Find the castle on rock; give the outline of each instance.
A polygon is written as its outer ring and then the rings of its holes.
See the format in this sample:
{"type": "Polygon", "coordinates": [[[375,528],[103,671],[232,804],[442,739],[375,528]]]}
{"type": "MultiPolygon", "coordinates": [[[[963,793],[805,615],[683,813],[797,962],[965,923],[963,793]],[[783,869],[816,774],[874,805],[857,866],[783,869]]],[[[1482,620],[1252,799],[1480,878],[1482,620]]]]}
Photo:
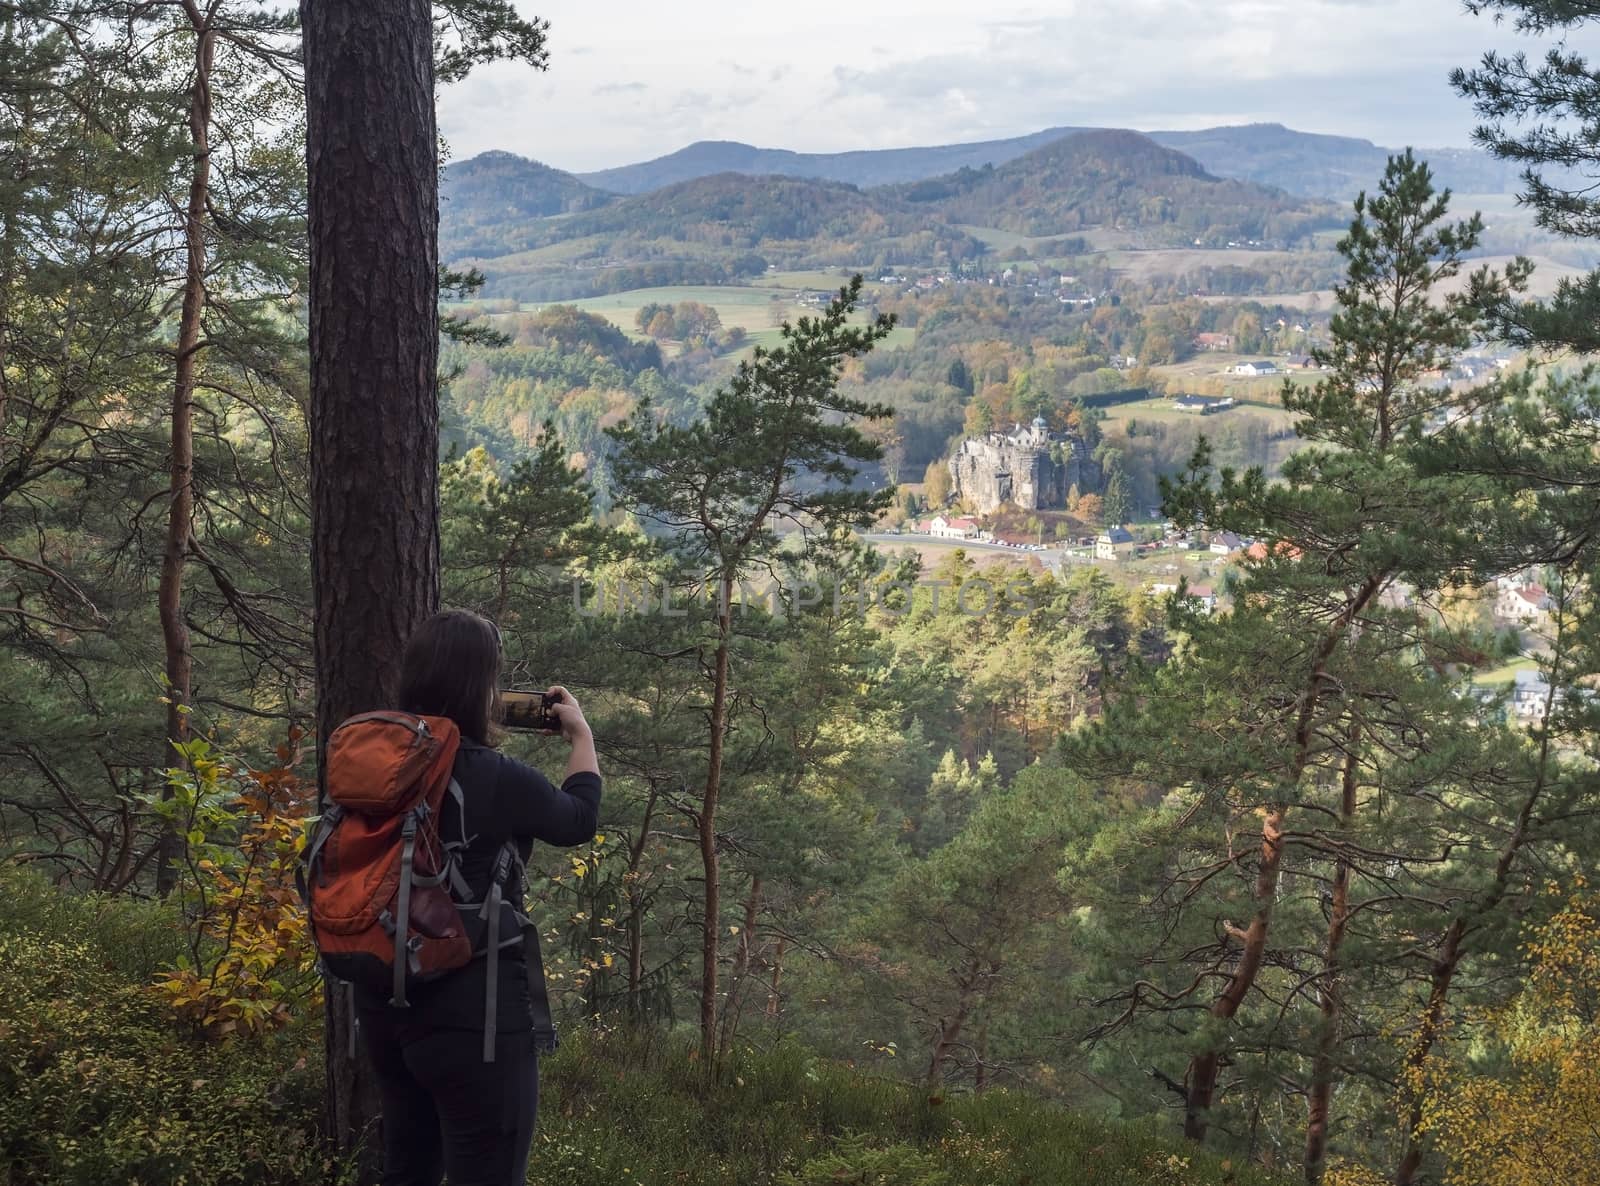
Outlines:
{"type": "Polygon", "coordinates": [[[978,513],[988,514],[1007,501],[1028,510],[1065,508],[1069,490],[1076,485],[1082,494],[1099,488],[1099,470],[1082,438],[1073,433],[1052,433],[1042,418],[1035,418],[1029,426],[1015,425],[1010,432],[992,431],[981,437],[964,439],[949,462],[955,494],[978,513]]]}

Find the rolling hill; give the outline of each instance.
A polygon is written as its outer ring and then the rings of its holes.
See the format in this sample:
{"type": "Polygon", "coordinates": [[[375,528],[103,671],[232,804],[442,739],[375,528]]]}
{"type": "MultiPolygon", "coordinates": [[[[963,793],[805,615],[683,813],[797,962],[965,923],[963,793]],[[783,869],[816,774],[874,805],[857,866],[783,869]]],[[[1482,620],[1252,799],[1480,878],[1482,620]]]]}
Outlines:
{"type": "Polygon", "coordinates": [[[570,174],[506,152],[493,151],[448,166],[441,181],[441,252],[445,258],[502,253],[507,248],[503,238],[508,226],[559,215],[596,209],[615,200],[615,195],[592,188],[570,174]]]}
{"type": "Polygon", "coordinates": [[[1072,134],[999,166],[963,170],[942,177],[898,186],[889,191],[912,205],[921,205],[952,223],[994,228],[1028,236],[1053,236],[1102,227],[1137,233],[1141,246],[1224,245],[1231,239],[1291,245],[1313,230],[1338,225],[1343,215],[1329,205],[1310,201],[1254,183],[1217,178],[1191,157],[1132,131],[1092,131],[1072,134]]]}
{"type": "Polygon", "coordinates": [[[508,212],[499,223],[482,223],[473,229],[478,241],[499,244],[498,250],[446,258],[475,264],[488,277],[484,294],[532,300],[570,299],[651,286],[725,284],[763,274],[770,265],[793,268],[838,263],[948,265],[983,254],[985,245],[970,233],[947,223],[937,212],[884,191],[865,191],[843,183],[784,177],[717,174],[612,202],[591,211],[558,217],[528,219],[508,212]]]}

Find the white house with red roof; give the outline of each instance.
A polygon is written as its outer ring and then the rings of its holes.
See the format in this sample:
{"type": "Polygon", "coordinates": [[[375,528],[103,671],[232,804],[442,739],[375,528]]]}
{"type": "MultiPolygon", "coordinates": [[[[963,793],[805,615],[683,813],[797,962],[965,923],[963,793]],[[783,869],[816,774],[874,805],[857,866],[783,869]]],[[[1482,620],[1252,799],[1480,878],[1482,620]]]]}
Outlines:
{"type": "Polygon", "coordinates": [[[1503,585],[1499,591],[1495,608],[1496,615],[1503,619],[1524,623],[1533,623],[1543,620],[1554,606],[1553,600],[1542,586],[1535,583],[1518,585],[1503,585]]]}
{"type": "Polygon", "coordinates": [[[968,539],[976,537],[979,531],[979,526],[976,520],[970,517],[947,518],[943,516],[938,516],[928,522],[926,526],[928,534],[936,538],[968,539]]]}

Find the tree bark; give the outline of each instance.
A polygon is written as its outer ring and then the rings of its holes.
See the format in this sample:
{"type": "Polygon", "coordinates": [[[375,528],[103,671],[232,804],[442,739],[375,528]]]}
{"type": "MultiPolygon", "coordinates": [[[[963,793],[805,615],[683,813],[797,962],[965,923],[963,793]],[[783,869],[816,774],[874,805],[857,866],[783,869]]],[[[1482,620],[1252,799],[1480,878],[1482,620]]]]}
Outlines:
{"type": "MultiPolygon", "coordinates": [[[[1335,864],[1319,1003],[1320,1018],[1317,1045],[1313,1059],[1303,1173],[1309,1186],[1316,1186],[1322,1179],[1326,1164],[1335,1052],[1342,1021],[1341,951],[1349,917],[1349,887],[1351,868],[1349,858],[1341,852],[1335,864]]],[[[1357,813],[1359,725],[1352,723],[1348,736],[1348,747],[1342,777],[1341,826],[1347,836],[1357,813]]]]}
{"type": "MultiPolygon", "coordinates": [[[[1276,895],[1282,860],[1282,834],[1285,812],[1281,806],[1274,806],[1263,819],[1260,863],[1254,888],[1256,911],[1244,936],[1239,961],[1226,986],[1209,1011],[1213,1017],[1227,1021],[1235,1016],[1253,984],[1264,959],[1272,906],[1276,895]]],[[[1198,1142],[1205,1140],[1222,1054],[1221,1047],[1213,1046],[1192,1058],[1188,1076],[1189,1091],[1185,1114],[1185,1136],[1198,1142]]]]}
{"type": "MultiPolygon", "coordinates": [[[[307,103],[310,257],[312,563],[319,764],[331,728],[350,714],[394,703],[406,638],[437,606],[439,593],[437,156],[431,7],[427,0],[301,0],[307,103]]],[[[342,1150],[366,1148],[362,1173],[372,1176],[370,1135],[379,1110],[373,1078],[349,1052],[349,1017],[341,993],[329,986],[326,1034],[329,1132],[342,1150]]]]}
{"type": "Polygon", "coordinates": [[[720,791],[726,722],[733,584],[733,574],[725,572],[719,576],[718,645],[715,653],[707,776],[699,816],[699,836],[704,878],[704,904],[702,942],[702,982],[700,1006],[701,1041],[700,1054],[706,1075],[711,1076],[717,1054],[717,1006],[720,910],[719,870],[715,839],[715,813],[720,791]]]}
{"type": "MultiPolygon", "coordinates": [[[[185,280],[177,336],[170,436],[168,521],[158,591],[158,612],[164,641],[167,712],[165,727],[170,766],[187,770],[189,763],[182,746],[188,741],[192,667],[190,641],[182,607],[183,579],[194,512],[193,475],[193,393],[205,306],[206,230],[211,162],[210,132],[212,113],[211,81],[216,34],[207,15],[191,2],[183,5],[195,37],[195,75],[190,91],[188,117],[192,163],[183,234],[186,260],[185,280]]],[[[157,856],[157,892],[164,897],[177,885],[178,862],[184,843],[175,826],[168,823],[162,835],[157,856]]]]}

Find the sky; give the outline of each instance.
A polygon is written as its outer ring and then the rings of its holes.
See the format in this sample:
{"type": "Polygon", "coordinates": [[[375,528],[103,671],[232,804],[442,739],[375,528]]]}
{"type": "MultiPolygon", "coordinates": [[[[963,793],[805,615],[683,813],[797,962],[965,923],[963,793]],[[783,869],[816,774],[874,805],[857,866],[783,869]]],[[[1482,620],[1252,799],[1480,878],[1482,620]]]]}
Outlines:
{"type": "Polygon", "coordinates": [[[697,140],[737,140],[763,147],[826,152],[998,139],[1067,124],[1181,130],[1250,122],[1278,122],[1299,130],[1359,136],[1387,147],[1466,147],[1475,122],[1471,107],[1447,85],[1450,68],[1474,64],[1485,50],[1539,49],[1508,26],[1466,13],[1460,0],[1053,0],[798,0],[515,0],[522,13],[550,21],[548,72],[506,62],[486,67],[440,95],[439,122],[455,160],[498,148],[574,171],[590,171],[662,156],[697,140]]]}

